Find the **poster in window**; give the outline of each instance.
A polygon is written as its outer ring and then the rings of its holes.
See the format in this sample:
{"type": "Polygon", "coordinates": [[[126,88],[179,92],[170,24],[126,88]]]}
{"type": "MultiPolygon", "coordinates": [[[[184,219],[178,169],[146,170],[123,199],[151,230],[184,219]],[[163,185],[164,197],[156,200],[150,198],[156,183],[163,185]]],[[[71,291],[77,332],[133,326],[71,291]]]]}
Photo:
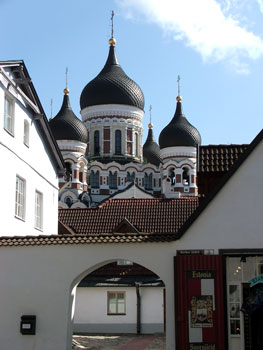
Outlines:
{"type": "Polygon", "coordinates": [[[191,327],[194,328],[209,328],[213,327],[213,299],[212,295],[204,295],[202,296],[192,296],[191,299],[191,327]]]}

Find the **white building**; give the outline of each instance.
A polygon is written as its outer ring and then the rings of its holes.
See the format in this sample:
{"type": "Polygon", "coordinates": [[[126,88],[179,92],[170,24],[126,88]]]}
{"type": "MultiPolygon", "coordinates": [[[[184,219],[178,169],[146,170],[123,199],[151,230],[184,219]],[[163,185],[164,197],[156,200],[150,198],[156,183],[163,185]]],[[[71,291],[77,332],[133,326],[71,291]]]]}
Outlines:
{"type": "Polygon", "coordinates": [[[25,65],[23,61],[1,61],[0,66],[0,114],[1,118],[0,135],[0,151],[2,166],[0,177],[2,187],[1,214],[1,225],[0,232],[1,236],[23,235],[57,234],[58,176],[64,174],[63,159],[49,127],[48,122],[25,65]]]}

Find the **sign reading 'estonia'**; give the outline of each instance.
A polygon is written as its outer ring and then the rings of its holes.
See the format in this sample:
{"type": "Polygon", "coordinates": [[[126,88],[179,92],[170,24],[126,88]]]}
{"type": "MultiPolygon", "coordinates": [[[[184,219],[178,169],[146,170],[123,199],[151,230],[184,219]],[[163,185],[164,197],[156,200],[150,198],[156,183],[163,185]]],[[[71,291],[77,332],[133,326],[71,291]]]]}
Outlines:
{"type": "Polygon", "coordinates": [[[250,283],[250,287],[252,287],[260,283],[263,283],[263,274],[259,275],[256,276],[252,279],[248,281],[250,283]]]}

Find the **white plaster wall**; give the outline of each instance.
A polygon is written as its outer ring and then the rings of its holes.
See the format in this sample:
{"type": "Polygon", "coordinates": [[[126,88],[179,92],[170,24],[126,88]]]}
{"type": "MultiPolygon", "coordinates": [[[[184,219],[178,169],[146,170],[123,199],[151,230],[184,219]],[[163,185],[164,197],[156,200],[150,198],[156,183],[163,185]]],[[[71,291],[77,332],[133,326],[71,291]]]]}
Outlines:
{"type": "Polygon", "coordinates": [[[1,217],[0,235],[26,235],[57,234],[58,181],[57,174],[43,140],[30,113],[26,109],[23,101],[19,95],[13,97],[15,101],[14,136],[10,135],[3,127],[4,123],[4,90],[0,82],[0,153],[2,166],[0,174],[1,189],[2,199],[0,203],[1,217]],[[15,200],[16,174],[26,180],[26,216],[24,221],[15,218],[15,200]],[[44,220],[43,231],[35,230],[34,225],[35,197],[35,190],[40,191],[43,195],[43,218],[44,220]],[[24,120],[29,121],[29,148],[23,143],[24,126],[24,120]]]}
{"type": "Polygon", "coordinates": [[[136,323],[136,292],[135,288],[119,287],[113,287],[109,288],[103,287],[77,287],[76,302],[76,307],[75,312],[74,323],[98,324],[99,323],[105,324],[106,323],[114,323],[118,324],[125,323],[136,323]],[[126,315],[116,316],[118,315],[107,315],[107,292],[109,291],[119,292],[117,291],[125,292],[126,308],[126,315]]]}
{"type": "Polygon", "coordinates": [[[166,331],[167,341],[167,350],[174,350],[175,346],[173,272],[173,257],[175,253],[175,244],[160,243],[143,243],[141,244],[132,244],[62,245],[27,247],[0,247],[0,282],[1,286],[0,291],[1,308],[0,319],[0,328],[1,350],[38,350],[71,349],[71,333],[72,329],[71,314],[73,297],[71,297],[72,289],[84,276],[108,262],[119,260],[132,260],[146,267],[159,275],[166,285],[166,295],[167,299],[166,310],[167,327],[166,331]],[[36,336],[24,336],[20,334],[19,329],[20,317],[24,315],[37,315],[36,336]]]}
{"type": "Polygon", "coordinates": [[[263,165],[263,142],[260,143],[216,196],[213,200],[184,235],[177,243],[177,248],[180,249],[205,249],[214,248],[216,253],[218,249],[237,248],[263,248],[263,237],[262,233],[263,221],[263,209],[262,205],[263,189],[262,183],[263,165]]]}
{"type": "Polygon", "coordinates": [[[164,319],[163,291],[165,289],[162,287],[142,287],[140,288],[141,300],[141,322],[144,323],[163,323],[164,319]]]}
{"type": "MultiPolygon", "coordinates": [[[[82,328],[82,330],[94,332],[94,328],[88,328],[91,324],[97,326],[97,331],[100,332],[104,329],[104,325],[119,324],[120,326],[119,332],[123,328],[125,332],[129,329],[121,326],[124,324],[133,325],[133,327],[130,327],[131,331],[136,332],[137,312],[137,304],[136,287],[78,287],[76,295],[76,305],[74,321],[75,324],[84,324],[87,326],[82,328]],[[107,292],[112,292],[112,291],[116,292],[120,291],[125,292],[126,314],[118,316],[114,315],[107,315],[107,292]]],[[[163,324],[163,287],[140,287],[141,303],[141,324],[163,324]]],[[[107,332],[112,329],[107,326],[107,332]]],[[[112,328],[113,332],[116,328],[112,328]]]]}

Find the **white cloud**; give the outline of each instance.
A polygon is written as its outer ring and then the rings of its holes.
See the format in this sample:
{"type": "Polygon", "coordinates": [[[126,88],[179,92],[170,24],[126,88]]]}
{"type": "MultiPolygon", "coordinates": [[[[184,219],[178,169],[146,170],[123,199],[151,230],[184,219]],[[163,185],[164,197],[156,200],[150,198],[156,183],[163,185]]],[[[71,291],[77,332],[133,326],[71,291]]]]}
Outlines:
{"type": "Polygon", "coordinates": [[[257,0],[259,7],[261,12],[263,13],[263,0],[257,0]]]}
{"type": "MultiPolygon", "coordinates": [[[[241,25],[231,11],[231,7],[237,9],[239,0],[221,0],[221,2],[214,0],[204,0],[200,1],[194,0],[119,0],[118,2],[121,8],[131,17],[133,15],[135,19],[139,13],[145,20],[158,24],[164,31],[173,35],[174,40],[184,40],[186,45],[195,49],[202,57],[204,61],[226,61],[234,66],[237,72],[242,73],[248,73],[247,59],[255,60],[263,57],[263,40],[258,36],[241,25]]],[[[257,0],[259,4],[263,4],[263,0],[257,0]]]]}

